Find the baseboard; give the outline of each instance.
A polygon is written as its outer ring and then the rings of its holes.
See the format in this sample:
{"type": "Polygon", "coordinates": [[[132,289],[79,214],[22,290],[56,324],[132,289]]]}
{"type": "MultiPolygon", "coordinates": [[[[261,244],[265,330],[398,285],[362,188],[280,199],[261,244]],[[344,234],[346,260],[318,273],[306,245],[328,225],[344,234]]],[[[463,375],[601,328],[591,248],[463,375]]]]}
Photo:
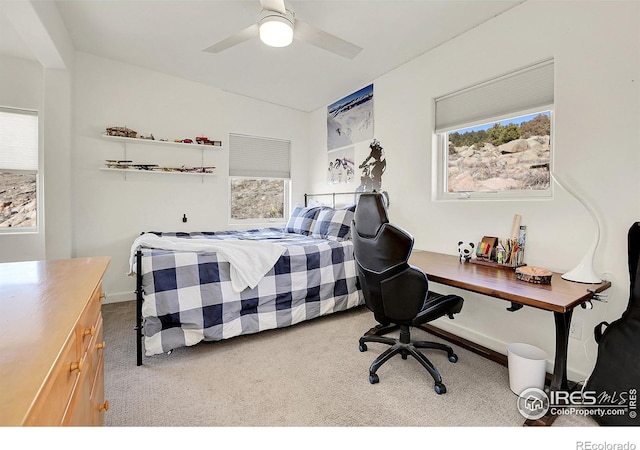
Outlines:
{"type": "MultiPolygon", "coordinates": [[[[479,344],[461,337],[449,332],[428,324],[423,324],[420,328],[429,333],[460,347],[482,356],[508,368],[508,359],[507,355],[501,353],[479,344]]],[[[572,384],[578,384],[587,378],[584,375],[568,370],[568,381],[572,384]],[[573,380],[581,380],[577,382],[573,380]]],[[[547,370],[546,377],[546,385],[550,383],[552,375],[547,370]]]]}
{"type": "MultiPolygon", "coordinates": [[[[439,319],[434,322],[435,326],[427,325],[441,332],[450,335],[452,339],[460,340],[460,346],[463,347],[465,342],[470,346],[469,350],[481,355],[485,355],[496,362],[507,365],[501,361],[506,361],[507,357],[507,348],[510,342],[505,342],[484,334],[475,332],[474,330],[462,326],[454,320],[439,319]]],[[[567,374],[568,381],[578,382],[582,382],[587,379],[589,375],[571,366],[571,361],[568,361],[567,374]]],[[[552,373],[554,365],[554,349],[548,351],[550,357],[547,361],[547,373],[552,373]]],[[[457,344],[454,340],[449,342],[457,344]]],[[[446,337],[441,338],[449,340],[446,337]]]]}
{"type": "Polygon", "coordinates": [[[507,357],[508,356],[472,341],[466,339],[444,330],[428,324],[425,324],[420,326],[423,330],[440,338],[448,341],[458,346],[491,360],[504,366],[507,366],[507,357]]]}
{"type": "Polygon", "coordinates": [[[105,292],[105,296],[102,301],[103,304],[117,303],[122,302],[132,301],[136,299],[136,293],[132,292],[111,293],[105,292]]]}

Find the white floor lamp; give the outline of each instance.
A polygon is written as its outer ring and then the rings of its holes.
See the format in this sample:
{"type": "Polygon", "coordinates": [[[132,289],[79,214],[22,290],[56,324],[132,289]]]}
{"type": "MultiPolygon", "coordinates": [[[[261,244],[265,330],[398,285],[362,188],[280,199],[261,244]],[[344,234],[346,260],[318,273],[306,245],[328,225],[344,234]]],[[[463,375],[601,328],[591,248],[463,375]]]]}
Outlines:
{"type": "Polygon", "coordinates": [[[582,204],[592,216],[596,224],[597,230],[596,236],[583,257],[577,266],[571,270],[565,273],[560,276],[565,280],[583,283],[600,283],[603,281],[601,277],[595,273],[593,266],[593,262],[596,250],[599,242],[601,226],[600,221],[594,209],[583,198],[576,194],[574,190],[558,179],[557,176],[550,171],[551,178],[559,185],[568,192],[582,204]]]}

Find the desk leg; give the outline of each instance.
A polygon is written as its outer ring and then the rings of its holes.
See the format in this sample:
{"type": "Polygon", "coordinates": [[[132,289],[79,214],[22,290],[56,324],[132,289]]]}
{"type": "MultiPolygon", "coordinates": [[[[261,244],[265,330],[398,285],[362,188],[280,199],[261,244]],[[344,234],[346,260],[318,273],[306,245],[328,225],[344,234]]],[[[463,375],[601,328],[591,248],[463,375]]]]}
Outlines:
{"type": "MultiPolygon", "coordinates": [[[[567,366],[569,331],[573,310],[562,313],[554,312],[555,330],[556,335],[554,369],[549,388],[550,391],[563,390],[568,390],[567,366]]],[[[551,426],[557,417],[548,413],[540,419],[534,420],[526,419],[524,426],[551,426]]]]}
{"type": "Polygon", "coordinates": [[[556,340],[555,351],[554,371],[552,377],[550,385],[550,390],[568,390],[567,369],[568,347],[570,323],[571,321],[573,309],[563,313],[554,312],[556,340]]]}

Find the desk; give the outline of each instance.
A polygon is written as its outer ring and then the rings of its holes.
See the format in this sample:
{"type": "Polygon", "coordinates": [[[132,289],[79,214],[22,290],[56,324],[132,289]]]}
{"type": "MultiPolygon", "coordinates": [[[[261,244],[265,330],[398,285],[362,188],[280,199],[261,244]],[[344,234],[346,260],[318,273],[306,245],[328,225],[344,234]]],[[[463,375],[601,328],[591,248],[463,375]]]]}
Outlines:
{"type": "Polygon", "coordinates": [[[550,384],[550,390],[568,389],[567,372],[567,362],[569,331],[573,308],[593,298],[595,294],[607,289],[612,285],[608,281],[598,284],[590,284],[573,282],[562,279],[559,273],[553,273],[551,284],[545,285],[529,283],[517,279],[514,271],[506,268],[496,268],[465,262],[460,262],[459,257],[431,252],[414,250],[410,256],[409,263],[423,270],[431,281],[527,306],[553,312],[555,323],[555,353],[554,368],[550,384]]]}

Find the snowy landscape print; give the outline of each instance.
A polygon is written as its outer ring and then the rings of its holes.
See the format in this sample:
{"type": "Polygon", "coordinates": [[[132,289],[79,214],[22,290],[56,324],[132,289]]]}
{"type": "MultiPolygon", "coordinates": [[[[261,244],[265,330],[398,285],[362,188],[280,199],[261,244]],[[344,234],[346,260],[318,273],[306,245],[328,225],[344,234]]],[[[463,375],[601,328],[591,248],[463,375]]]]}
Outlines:
{"type": "Polygon", "coordinates": [[[327,119],[327,144],[328,150],[331,150],[373,138],[373,84],[372,84],[332,104],[328,108],[327,119]]]}

